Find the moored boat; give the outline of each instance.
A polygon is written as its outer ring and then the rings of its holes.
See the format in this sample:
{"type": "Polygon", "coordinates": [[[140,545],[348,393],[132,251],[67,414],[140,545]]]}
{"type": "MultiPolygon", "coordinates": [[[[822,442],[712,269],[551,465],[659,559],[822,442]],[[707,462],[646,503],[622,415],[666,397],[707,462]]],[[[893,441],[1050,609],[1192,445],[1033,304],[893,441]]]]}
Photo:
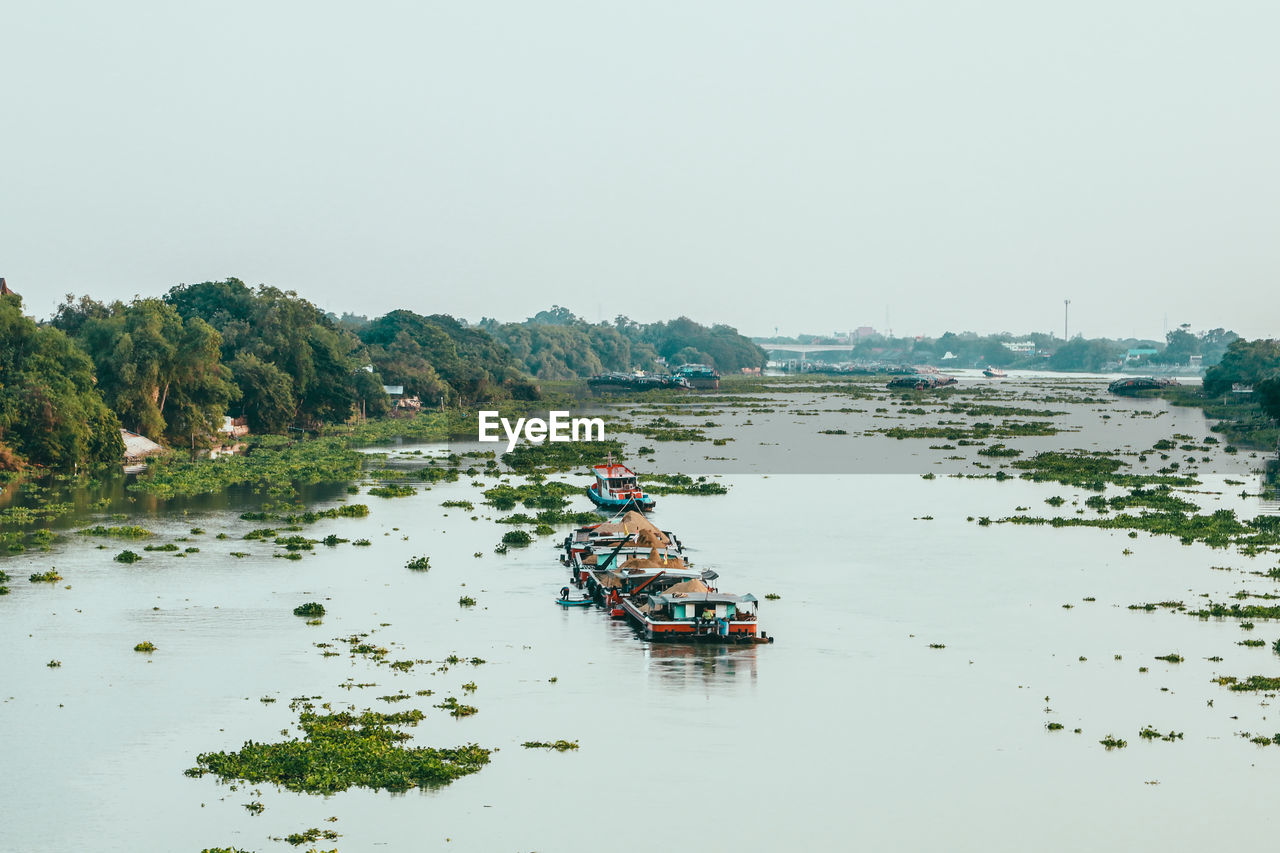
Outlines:
{"type": "Polygon", "coordinates": [[[610,460],[604,464],[594,466],[595,482],[588,486],[587,495],[596,505],[606,509],[615,510],[638,509],[645,511],[653,509],[655,505],[654,499],[639,488],[636,473],[621,463],[615,463],[610,460]]]}
{"type": "Polygon", "coordinates": [[[678,376],[683,377],[694,389],[705,390],[714,390],[720,388],[720,375],[713,366],[702,364],[686,364],[679,367],[676,372],[678,376]]]}
{"type": "Polygon", "coordinates": [[[682,592],[674,587],[664,592],[639,595],[621,600],[622,609],[646,639],[658,641],[708,642],[757,642],[756,599],[752,594],[743,596],[717,592],[682,592]]]}
{"type": "Polygon", "coordinates": [[[983,375],[988,378],[1007,378],[1006,372],[998,368],[989,365],[986,369],[983,370],[983,375]]]}
{"type": "Polygon", "coordinates": [[[888,382],[886,387],[892,390],[928,390],[958,383],[954,377],[943,374],[918,374],[896,377],[888,382]]]}
{"type": "Polygon", "coordinates": [[[689,390],[693,387],[688,380],[681,376],[672,374],[626,373],[613,372],[594,375],[587,380],[588,387],[591,391],[599,393],[626,392],[640,392],[658,389],[675,388],[689,390]]]}

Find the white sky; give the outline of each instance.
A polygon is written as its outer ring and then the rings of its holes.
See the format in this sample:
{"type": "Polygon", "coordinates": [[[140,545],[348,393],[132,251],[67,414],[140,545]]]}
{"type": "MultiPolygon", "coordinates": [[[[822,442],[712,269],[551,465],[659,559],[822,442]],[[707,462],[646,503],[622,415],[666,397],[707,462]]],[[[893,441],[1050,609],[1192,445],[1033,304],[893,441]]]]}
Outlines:
{"type": "Polygon", "coordinates": [[[327,309],[376,315],[395,308],[517,320],[558,302],[592,320],[624,313],[646,322],[684,314],[754,334],[818,332],[891,322],[895,332],[1062,330],[1062,298],[1071,297],[1073,334],[1161,336],[1165,325],[1229,326],[1248,336],[1280,335],[1280,5],[1264,2],[769,2],[307,2],[8,3],[0,18],[0,271],[40,317],[68,290],[108,298],[161,293],[173,284],[234,276],[296,290],[327,309]]]}

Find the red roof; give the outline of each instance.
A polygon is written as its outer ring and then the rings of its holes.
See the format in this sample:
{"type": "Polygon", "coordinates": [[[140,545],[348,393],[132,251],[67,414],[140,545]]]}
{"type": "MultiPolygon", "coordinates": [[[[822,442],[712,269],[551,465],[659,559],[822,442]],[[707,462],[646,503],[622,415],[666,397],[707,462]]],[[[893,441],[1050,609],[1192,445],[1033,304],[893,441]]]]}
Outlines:
{"type": "Polygon", "coordinates": [[[610,465],[606,464],[594,466],[594,470],[601,474],[607,478],[613,478],[631,476],[635,476],[635,473],[625,465],[619,464],[610,465]]]}

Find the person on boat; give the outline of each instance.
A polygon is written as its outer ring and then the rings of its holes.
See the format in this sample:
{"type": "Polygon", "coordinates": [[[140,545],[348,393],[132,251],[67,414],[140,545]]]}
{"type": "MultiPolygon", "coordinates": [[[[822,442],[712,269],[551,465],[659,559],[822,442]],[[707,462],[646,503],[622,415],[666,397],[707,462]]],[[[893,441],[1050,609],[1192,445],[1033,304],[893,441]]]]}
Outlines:
{"type": "Polygon", "coordinates": [[[721,617],[716,619],[717,634],[721,637],[727,637],[729,634],[729,623],[727,618],[721,617]]]}
{"type": "Polygon", "coordinates": [[[561,600],[568,601],[570,593],[570,588],[567,586],[561,588],[560,595],[561,600]]]}

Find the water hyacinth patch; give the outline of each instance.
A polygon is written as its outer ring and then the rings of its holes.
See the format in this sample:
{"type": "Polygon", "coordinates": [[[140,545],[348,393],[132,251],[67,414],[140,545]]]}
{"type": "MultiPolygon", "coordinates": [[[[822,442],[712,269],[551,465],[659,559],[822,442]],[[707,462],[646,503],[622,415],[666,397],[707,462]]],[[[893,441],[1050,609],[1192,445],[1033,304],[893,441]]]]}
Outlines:
{"type": "Polygon", "coordinates": [[[406,568],[412,570],[428,570],[430,567],[430,561],[428,556],[417,556],[406,562],[406,568]]]}
{"type": "Polygon", "coordinates": [[[555,750],[561,752],[580,749],[577,741],[568,741],[562,739],[551,742],[535,741],[523,742],[522,746],[527,749],[534,749],[534,748],[555,750]]]}
{"type": "Polygon", "coordinates": [[[324,616],[326,612],[325,607],[321,604],[317,602],[309,602],[294,608],[293,613],[297,616],[302,616],[312,618],[324,616]]]}
{"type": "Polygon", "coordinates": [[[478,771],[489,762],[491,750],[472,744],[451,749],[410,748],[399,745],[412,737],[393,726],[416,725],[424,716],[419,709],[391,714],[368,711],[358,715],[347,712],[321,715],[303,712],[298,720],[305,739],[272,744],[248,742],[238,751],[200,754],[196,765],[185,773],[195,778],[211,772],[223,781],[244,780],[251,783],[270,782],[300,793],[329,794],[357,787],[379,790],[402,791],[417,787],[437,787],[478,771]]]}

